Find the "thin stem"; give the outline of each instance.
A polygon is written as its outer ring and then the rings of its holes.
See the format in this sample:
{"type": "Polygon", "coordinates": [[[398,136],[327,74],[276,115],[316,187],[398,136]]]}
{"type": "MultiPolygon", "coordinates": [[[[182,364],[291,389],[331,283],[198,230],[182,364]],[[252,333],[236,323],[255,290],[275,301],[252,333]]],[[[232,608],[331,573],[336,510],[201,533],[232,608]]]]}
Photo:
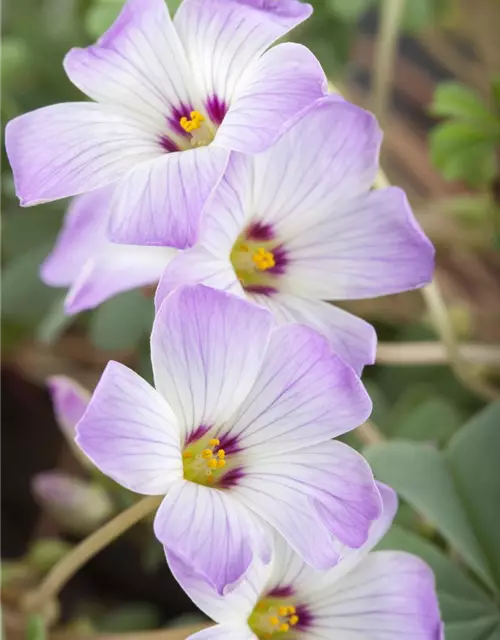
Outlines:
{"type": "Polygon", "coordinates": [[[397,50],[399,30],[405,4],[405,0],[383,0],[380,15],[380,25],[377,40],[374,75],[373,110],[383,128],[384,127],[390,95],[391,82],[394,60],[397,50]]]}
{"type": "Polygon", "coordinates": [[[467,362],[463,360],[455,333],[443,298],[438,283],[434,279],[433,282],[422,290],[422,293],[432,320],[435,327],[441,339],[447,350],[450,364],[454,371],[457,377],[465,386],[478,395],[489,401],[496,401],[500,400],[500,392],[481,378],[477,371],[467,362]]]}
{"type": "Polygon", "coordinates": [[[58,562],[36,589],[27,595],[23,603],[26,610],[31,612],[40,611],[55,598],[70,578],[89,560],[123,533],[156,509],[161,501],[161,497],[154,496],[142,499],[89,536],[58,562]]]}
{"type": "MultiPolygon", "coordinates": [[[[392,343],[379,343],[377,353],[377,363],[389,365],[441,365],[450,363],[450,357],[445,345],[440,342],[431,342],[424,341],[420,342],[392,343]]],[[[460,357],[468,362],[486,367],[500,368],[500,347],[495,345],[481,344],[461,344],[459,347],[460,357]]]]}

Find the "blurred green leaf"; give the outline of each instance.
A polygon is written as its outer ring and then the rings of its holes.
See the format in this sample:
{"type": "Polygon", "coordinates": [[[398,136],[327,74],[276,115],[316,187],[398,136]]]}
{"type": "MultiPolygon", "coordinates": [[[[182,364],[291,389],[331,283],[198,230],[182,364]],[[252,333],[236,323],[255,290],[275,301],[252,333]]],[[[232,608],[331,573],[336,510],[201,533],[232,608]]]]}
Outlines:
{"type": "Polygon", "coordinates": [[[136,631],[144,631],[156,629],[160,626],[161,618],[160,614],[157,608],[150,604],[137,602],[128,604],[122,607],[118,607],[108,612],[98,620],[96,626],[99,632],[116,633],[136,631]]]}
{"type": "Polygon", "coordinates": [[[433,102],[430,109],[434,115],[444,117],[455,117],[464,120],[475,122],[481,129],[490,125],[493,129],[499,125],[498,121],[485,105],[477,94],[466,86],[456,82],[445,82],[438,85],[434,95],[433,102]]]}
{"type": "Polygon", "coordinates": [[[107,350],[123,350],[134,349],[151,330],[154,314],[154,308],[153,301],[145,296],[141,291],[137,290],[121,294],[102,304],[91,316],[89,329],[91,341],[97,348],[107,350]]]}
{"type": "Polygon", "coordinates": [[[496,176],[496,165],[495,146],[497,139],[492,133],[488,133],[477,128],[475,124],[469,122],[455,121],[450,121],[436,127],[430,134],[430,150],[433,163],[447,180],[464,180],[474,187],[486,185],[496,176]]]}
{"type": "Polygon", "coordinates": [[[500,76],[496,76],[491,82],[491,92],[495,109],[499,118],[500,116],[500,76]]]}
{"type": "Polygon", "coordinates": [[[408,414],[405,420],[395,427],[393,434],[396,438],[434,443],[441,445],[446,444],[462,424],[462,417],[460,413],[452,403],[438,397],[434,397],[422,402],[415,410],[408,414]]]}
{"type": "Polygon", "coordinates": [[[499,541],[500,523],[500,404],[492,404],[463,427],[452,440],[446,452],[446,460],[451,469],[457,489],[465,506],[473,528],[491,567],[499,591],[500,593],[500,545],[499,541]]]}
{"type": "Polygon", "coordinates": [[[92,39],[97,39],[109,28],[117,17],[123,5],[123,0],[98,0],[89,10],[86,15],[85,24],[86,31],[92,39]]]}
{"type": "Polygon", "coordinates": [[[71,550],[72,545],[58,538],[39,538],[31,544],[26,560],[28,565],[39,572],[44,573],[51,569],[55,564],[71,550]]]}
{"type": "Polygon", "coordinates": [[[487,584],[492,585],[492,574],[484,553],[477,540],[442,454],[430,446],[421,444],[401,442],[387,442],[364,449],[364,454],[370,463],[377,478],[391,486],[440,532],[487,584]]]}
{"type": "Polygon", "coordinates": [[[341,19],[347,22],[357,22],[363,13],[373,4],[373,0],[326,0],[326,4],[331,11],[341,19]]]}
{"type": "Polygon", "coordinates": [[[56,298],[38,326],[35,334],[37,339],[43,344],[50,345],[57,341],[67,327],[75,321],[75,317],[67,315],[64,310],[64,305],[66,297],[66,292],[56,298]]]}
{"type": "Polygon", "coordinates": [[[31,616],[28,621],[26,632],[26,640],[46,640],[46,631],[45,624],[43,620],[40,616],[31,616]]]}
{"type": "Polygon", "coordinates": [[[4,318],[17,321],[23,324],[32,324],[38,322],[48,311],[60,295],[60,291],[46,286],[42,283],[39,277],[39,266],[51,250],[52,244],[42,244],[9,262],[3,269],[3,286],[2,297],[4,318]]]}

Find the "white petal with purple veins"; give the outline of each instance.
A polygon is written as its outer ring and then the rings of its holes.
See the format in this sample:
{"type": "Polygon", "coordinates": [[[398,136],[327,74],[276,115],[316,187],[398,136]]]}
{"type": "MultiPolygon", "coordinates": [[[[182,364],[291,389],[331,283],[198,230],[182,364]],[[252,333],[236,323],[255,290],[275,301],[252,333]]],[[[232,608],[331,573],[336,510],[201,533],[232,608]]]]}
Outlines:
{"type": "Polygon", "coordinates": [[[182,476],[183,470],[180,446],[180,434],[176,419],[166,401],[146,382],[127,367],[112,361],[107,366],[93,395],[87,410],[77,427],[77,443],[86,454],[102,472],[130,490],[147,495],[162,495],[182,476]]]}

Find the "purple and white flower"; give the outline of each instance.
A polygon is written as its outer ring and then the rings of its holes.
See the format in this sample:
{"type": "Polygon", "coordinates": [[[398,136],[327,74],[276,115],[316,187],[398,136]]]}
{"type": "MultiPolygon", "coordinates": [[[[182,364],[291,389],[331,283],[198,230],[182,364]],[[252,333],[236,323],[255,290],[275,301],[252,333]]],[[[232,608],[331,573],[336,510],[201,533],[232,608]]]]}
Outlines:
{"type": "Polygon", "coordinates": [[[381,500],[369,466],[357,452],[340,442],[331,440],[366,421],[372,404],[355,372],[333,353],[327,341],[311,328],[296,324],[277,327],[270,311],[230,294],[199,285],[179,288],[166,299],[156,317],[150,342],[156,390],[126,367],[115,362],[109,363],[77,428],[77,443],[100,470],[131,491],[146,495],[166,495],[155,517],[155,533],[168,551],[192,565],[221,593],[242,578],[256,555],[265,563],[271,558],[266,523],[280,532],[305,561],[322,570],[337,564],[340,544],[358,548],[366,542],[371,523],[380,516],[381,500]]]}
{"type": "Polygon", "coordinates": [[[172,21],[164,0],[128,0],[115,23],[92,47],[71,49],[63,63],[70,80],[93,101],[49,106],[11,120],[6,131],[6,147],[14,173],[16,189],[22,205],[26,206],[84,193],[116,182],[110,229],[111,239],[128,244],[158,244],[185,248],[196,241],[202,207],[224,173],[231,150],[255,154],[271,146],[291,119],[327,91],[326,79],[316,58],[303,46],[286,42],[266,51],[268,47],[311,14],[311,6],[295,0],[184,0],[172,21]]]}
{"type": "Polygon", "coordinates": [[[165,268],[176,253],[175,249],[163,247],[123,245],[111,242],[106,235],[112,198],[115,191],[114,187],[106,187],[75,198],[68,209],[62,230],[55,247],[41,267],[41,278],[48,285],[58,287],[70,287],[65,303],[65,311],[69,314],[77,313],[97,306],[116,294],[137,288],[156,286],[165,268]]]}
{"type": "Polygon", "coordinates": [[[326,572],[317,572],[305,563],[285,542],[280,536],[275,536],[273,561],[266,566],[256,560],[245,578],[234,591],[224,597],[215,593],[206,582],[179,559],[170,556],[170,566],[181,585],[194,601],[217,625],[190,636],[190,640],[261,640],[272,638],[287,640],[391,640],[399,639],[426,640],[440,640],[442,631],[433,574],[427,565],[417,557],[402,552],[382,551],[369,553],[389,528],[397,507],[397,500],[393,491],[385,486],[379,485],[384,502],[383,516],[372,525],[369,537],[363,547],[355,551],[344,548],[342,558],[338,565],[326,572]]]}
{"type": "Polygon", "coordinates": [[[335,351],[358,371],[375,360],[376,334],[368,323],[325,301],[361,299],[396,293],[422,286],[431,281],[434,264],[434,250],[413,216],[404,192],[397,188],[371,190],[378,168],[381,132],[374,117],[365,111],[334,96],[319,100],[269,151],[252,157],[233,154],[224,178],[207,207],[199,244],[177,256],[168,266],[157,291],[157,306],[180,283],[198,282],[244,296],[271,310],[278,322],[300,322],[311,326],[327,337],[335,351]]]}

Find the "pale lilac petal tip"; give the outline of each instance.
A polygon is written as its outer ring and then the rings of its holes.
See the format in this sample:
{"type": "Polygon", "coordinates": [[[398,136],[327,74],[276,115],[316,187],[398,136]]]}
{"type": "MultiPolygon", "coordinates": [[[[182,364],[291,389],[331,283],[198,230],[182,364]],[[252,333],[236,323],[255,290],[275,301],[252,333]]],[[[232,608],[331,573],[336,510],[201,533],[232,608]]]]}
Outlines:
{"type": "Polygon", "coordinates": [[[84,414],[90,400],[90,393],[75,381],[68,377],[64,376],[53,376],[47,379],[47,386],[51,396],[56,417],[59,424],[65,435],[72,439],[75,437],[77,424],[84,414]]]}

